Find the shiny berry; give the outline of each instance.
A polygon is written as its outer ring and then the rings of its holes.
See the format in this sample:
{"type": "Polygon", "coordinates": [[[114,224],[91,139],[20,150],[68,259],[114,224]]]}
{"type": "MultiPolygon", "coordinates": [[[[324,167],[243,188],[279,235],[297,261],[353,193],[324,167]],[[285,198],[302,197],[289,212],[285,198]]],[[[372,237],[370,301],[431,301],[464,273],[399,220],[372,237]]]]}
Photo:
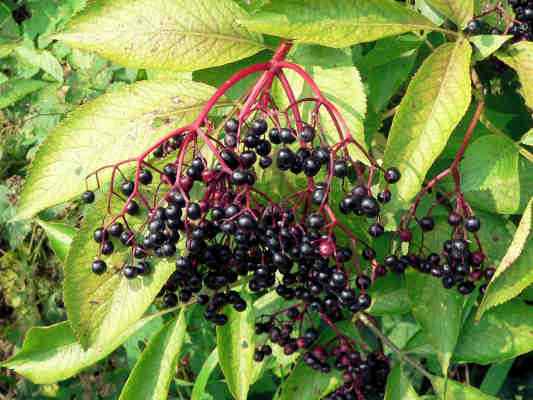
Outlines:
{"type": "Polygon", "coordinates": [[[92,264],[92,272],[98,275],[105,273],[107,266],[105,262],[101,260],[94,260],[92,264]]]}
{"type": "Polygon", "coordinates": [[[401,177],[401,175],[398,169],[394,167],[390,167],[392,168],[387,169],[384,174],[384,178],[388,183],[393,184],[399,181],[401,177]]]}
{"type": "Polygon", "coordinates": [[[82,201],[86,204],[88,204],[93,203],[95,199],[95,195],[93,191],[85,191],[82,195],[82,201]]]}
{"type": "Polygon", "coordinates": [[[473,216],[465,219],[464,225],[466,230],[470,232],[475,232],[479,231],[481,227],[481,223],[478,217],[473,216]]]}

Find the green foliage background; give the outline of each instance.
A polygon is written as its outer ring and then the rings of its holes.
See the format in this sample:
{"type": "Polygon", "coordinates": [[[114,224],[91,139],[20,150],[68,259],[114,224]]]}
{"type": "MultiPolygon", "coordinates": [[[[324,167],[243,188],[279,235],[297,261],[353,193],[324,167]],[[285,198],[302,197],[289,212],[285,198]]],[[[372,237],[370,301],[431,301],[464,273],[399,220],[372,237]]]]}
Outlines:
{"type": "MultiPolygon", "coordinates": [[[[383,280],[375,290],[371,314],[381,317],[381,330],[402,350],[425,360],[425,366],[435,377],[432,382],[436,394],[447,390],[449,399],[533,399],[532,352],[533,312],[531,206],[525,208],[533,193],[531,110],[533,99],[533,51],[529,45],[516,45],[509,51],[500,50],[507,38],[479,37],[447,44],[453,24],[461,28],[488,1],[472,1],[473,9],[454,10],[450,2],[422,0],[400,12],[392,1],[365,0],[360,8],[348,7],[341,16],[361,25],[355,33],[323,34],[333,27],[313,20],[330,12],[328,0],[228,1],[96,1],[85,15],[86,0],[0,0],[0,361],[16,355],[0,373],[0,397],[23,399],[105,399],[162,398],[181,399],[294,399],[295,393],[310,399],[339,383],[336,376],[314,377],[296,360],[277,355],[264,366],[253,365],[235,343],[244,338],[253,343],[253,330],[238,319],[216,333],[201,317],[199,308],[179,313],[158,310],[157,304],[144,311],[146,297],[138,299],[138,313],[122,324],[108,341],[87,323],[87,309],[80,307],[78,319],[67,323],[63,295],[64,267],[82,259],[85,247],[69,253],[71,243],[85,243],[82,215],[94,216],[94,210],[62,196],[57,178],[32,197],[32,186],[19,198],[40,144],[73,130],[104,130],[92,125],[94,116],[106,108],[108,121],[123,113],[122,98],[141,132],[157,136],[195,116],[172,105],[174,92],[183,92],[189,107],[199,106],[219,84],[241,67],[269,59],[279,36],[295,38],[298,43],[288,57],[307,68],[332,99],[344,101],[341,107],[375,155],[391,164],[406,162],[413,153],[429,156],[417,160],[416,168],[430,175],[449,164],[460,144],[473,109],[467,72],[471,57],[476,61],[481,79],[489,83],[485,96],[487,107],[461,168],[467,198],[482,216],[489,255],[503,264],[500,280],[493,283],[478,312],[487,311],[480,324],[476,324],[472,300],[453,297],[434,298],[441,284],[409,273],[404,280],[383,280]],[[241,40],[203,44],[214,51],[191,54],[195,42],[176,50],[173,36],[143,37],[143,28],[152,24],[183,23],[178,3],[186,4],[195,24],[221,29],[223,34],[241,40]],[[413,140],[417,128],[409,112],[396,109],[415,75],[411,97],[404,101],[419,104],[440,94],[448,99],[439,112],[449,117],[424,126],[431,142],[413,140]],[[131,24],[144,9],[151,13],[129,37],[113,38],[105,28],[120,16],[131,24]],[[456,70],[442,76],[444,92],[431,86],[436,75],[452,60],[456,70]],[[388,28],[366,28],[366,18],[375,14],[391,23],[388,28]],[[196,3],[214,7],[219,26],[195,8],[196,3]],[[496,57],[516,70],[495,75],[496,57]],[[445,302],[443,318],[432,318],[434,309],[443,306],[431,302],[445,302]],[[231,374],[236,365],[247,378],[245,383],[231,374]],[[103,45],[91,36],[97,31],[110,41],[103,45]],[[437,376],[451,364],[448,383],[437,376]],[[160,112],[154,119],[142,120],[148,109],[160,112]],[[172,359],[171,368],[160,368],[165,357],[172,359]],[[138,47],[135,53],[127,52],[132,40],[138,47]],[[470,375],[466,379],[464,363],[469,363],[470,375]],[[67,349],[72,356],[67,362],[62,351],[67,349]],[[153,52],[154,42],[165,57],[153,52]],[[470,382],[468,389],[454,381],[470,382]],[[310,2],[317,14],[307,11],[310,2]],[[515,256],[507,249],[521,249],[515,256]],[[170,23],[162,18],[168,12],[170,23]]],[[[409,366],[396,364],[387,389],[386,399],[433,398],[416,394],[429,388],[409,366]]],[[[398,190],[406,201],[416,193],[424,177],[407,175],[406,185],[398,190]]],[[[40,169],[77,179],[67,170],[59,170],[53,159],[42,157],[40,169]]],[[[272,306],[277,298],[256,299],[255,313],[272,306]]],[[[228,101],[238,99],[246,87],[243,83],[230,92],[228,101]]],[[[437,229],[428,240],[438,245],[445,234],[437,229]]],[[[119,138],[122,123],[104,127],[119,138]]],[[[138,147],[124,150],[135,152],[151,141],[148,135],[138,147]]],[[[251,310],[238,318],[252,319],[251,310]]],[[[79,138],[72,134],[73,148],[79,138]]],[[[288,76],[297,88],[298,79],[288,76]]]]}

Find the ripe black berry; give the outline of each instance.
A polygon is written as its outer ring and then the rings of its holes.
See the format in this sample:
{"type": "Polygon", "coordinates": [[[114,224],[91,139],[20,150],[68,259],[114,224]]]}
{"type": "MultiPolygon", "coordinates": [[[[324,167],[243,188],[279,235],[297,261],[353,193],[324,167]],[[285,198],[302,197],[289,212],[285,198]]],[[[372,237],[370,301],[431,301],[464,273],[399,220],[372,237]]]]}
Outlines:
{"type": "Polygon", "coordinates": [[[197,203],[190,203],[187,208],[187,217],[192,220],[196,220],[200,218],[201,216],[201,208],[199,204],[197,203]]]}
{"type": "Polygon", "coordinates": [[[388,183],[393,184],[399,181],[401,177],[401,175],[398,169],[394,167],[390,167],[392,168],[387,169],[384,174],[384,178],[388,183]]]}
{"type": "Polygon", "coordinates": [[[128,182],[123,182],[121,185],[121,191],[125,196],[129,196],[133,193],[134,189],[134,182],[132,181],[126,181],[128,182]]]}
{"type": "Polygon", "coordinates": [[[139,180],[141,184],[147,185],[151,183],[153,178],[153,177],[151,173],[148,169],[144,169],[140,172],[139,176],[139,180]]]}
{"type": "Polygon", "coordinates": [[[133,200],[127,204],[126,209],[127,214],[131,215],[135,215],[138,214],[139,210],[139,205],[133,200]]]}
{"type": "Polygon", "coordinates": [[[118,237],[122,234],[124,228],[123,227],[123,226],[120,222],[116,222],[109,227],[108,231],[111,236],[118,237]]]}
{"type": "Polygon", "coordinates": [[[449,225],[454,226],[458,226],[462,221],[462,216],[455,212],[451,212],[448,216],[448,221],[449,225]]]}
{"type": "Polygon", "coordinates": [[[128,265],[124,267],[122,271],[123,275],[128,279],[134,279],[138,274],[138,270],[134,266],[128,265]]]}
{"type": "Polygon", "coordinates": [[[94,260],[92,264],[92,270],[94,274],[100,275],[106,272],[107,266],[105,262],[101,260],[94,260]]]}
{"type": "Polygon", "coordinates": [[[279,133],[281,142],[285,144],[289,144],[293,143],[296,139],[295,134],[293,130],[289,128],[282,128],[279,133]]]}
{"type": "Polygon", "coordinates": [[[301,133],[300,132],[300,137],[303,142],[309,143],[313,141],[315,137],[315,130],[312,126],[306,125],[303,129],[301,133]]]}
{"type": "Polygon", "coordinates": [[[481,223],[478,217],[473,216],[465,219],[464,225],[466,230],[470,232],[475,232],[479,231],[481,227],[481,223]]]}
{"type": "Polygon", "coordinates": [[[82,195],[82,201],[87,204],[93,203],[95,199],[95,195],[94,192],[90,191],[85,191],[82,195]]]}
{"type": "Polygon", "coordinates": [[[375,224],[370,225],[368,229],[369,234],[373,237],[379,237],[385,233],[384,228],[381,224],[377,223],[373,223],[375,224]]]}
{"type": "Polygon", "coordinates": [[[93,234],[93,238],[96,243],[102,243],[107,237],[107,232],[101,227],[95,230],[93,234]]]}
{"type": "Polygon", "coordinates": [[[435,225],[434,219],[431,217],[427,216],[422,218],[418,221],[418,222],[422,230],[427,232],[433,230],[435,225]]]}
{"type": "Polygon", "coordinates": [[[226,133],[237,133],[239,125],[238,122],[238,120],[234,118],[231,118],[227,120],[224,125],[224,129],[226,133]]]}
{"type": "Polygon", "coordinates": [[[268,127],[267,122],[263,119],[257,119],[252,122],[251,129],[251,131],[256,135],[261,135],[265,133],[267,131],[268,127]]]}

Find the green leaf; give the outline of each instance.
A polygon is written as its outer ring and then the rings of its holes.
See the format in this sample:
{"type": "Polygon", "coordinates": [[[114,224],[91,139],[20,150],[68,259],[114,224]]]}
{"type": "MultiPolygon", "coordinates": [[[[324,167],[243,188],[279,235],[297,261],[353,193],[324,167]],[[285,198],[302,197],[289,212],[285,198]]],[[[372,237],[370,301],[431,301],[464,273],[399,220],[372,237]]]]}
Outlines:
{"type": "Polygon", "coordinates": [[[163,400],[167,399],[169,386],[173,376],[175,375],[178,358],[186,332],[186,322],[184,316],[185,312],[182,308],[178,317],[167,323],[150,341],[130,374],[120,395],[119,400],[133,400],[137,399],[141,400],[163,400]]]}
{"type": "Polygon", "coordinates": [[[342,378],[340,373],[336,371],[326,374],[316,371],[307,366],[304,362],[299,361],[288,377],[281,386],[278,400],[319,400],[342,384],[342,378]]]}
{"type": "Polygon", "coordinates": [[[448,400],[498,400],[497,398],[486,394],[474,387],[465,385],[453,380],[448,380],[438,377],[434,377],[432,380],[432,384],[438,394],[439,394],[448,400]]]}
{"type": "Polygon", "coordinates": [[[59,82],[63,82],[63,69],[57,59],[48,51],[44,50],[40,51],[33,48],[33,44],[17,46],[14,51],[16,57],[24,63],[41,69],[51,76],[55,80],[59,82]]]}
{"type": "Polygon", "coordinates": [[[503,303],[517,296],[526,288],[533,283],[533,248],[532,243],[533,232],[532,228],[533,212],[533,197],[529,202],[510,246],[505,256],[501,261],[494,276],[488,286],[485,294],[477,313],[477,320],[490,308],[503,303]]]}
{"type": "Polygon", "coordinates": [[[440,30],[423,16],[392,0],[311,0],[303,2],[299,0],[274,0],[259,12],[246,19],[241,20],[242,24],[253,31],[293,39],[297,42],[312,43],[338,48],[364,42],[370,42],[388,36],[392,36],[411,31],[428,30],[440,30]]]}
{"type": "Polygon", "coordinates": [[[509,35],[478,35],[469,37],[470,42],[474,45],[475,49],[474,58],[477,62],[485,59],[491,55],[501,47],[505,43],[513,36],[509,35]]]}
{"type": "Polygon", "coordinates": [[[400,363],[397,363],[388,376],[387,383],[384,400],[418,400],[419,397],[406,376],[403,373],[400,363]]]}
{"type": "Polygon", "coordinates": [[[371,315],[380,316],[392,314],[404,314],[410,311],[411,306],[406,287],[405,279],[389,273],[387,276],[377,279],[369,291],[372,301],[371,307],[368,311],[371,315]]]}
{"type": "Polygon", "coordinates": [[[176,71],[191,71],[221,65],[253,55],[264,48],[261,36],[250,32],[235,23],[236,19],[247,17],[245,11],[231,0],[160,0],[155,2],[150,0],[98,0],[93,2],[80,14],[71,21],[66,30],[54,37],[73,47],[95,52],[121,65],[133,68],[162,69],[176,71]]]}
{"type": "Polygon", "coordinates": [[[81,371],[107,356],[124,342],[134,332],[159,315],[154,315],[145,318],[130,326],[118,336],[106,338],[101,342],[85,349],[78,342],[72,329],[67,321],[46,327],[32,327],[27,334],[21,350],[11,358],[1,365],[14,370],[19,374],[36,384],[51,384],[68,378],[77,374],[81,371]]]}
{"type": "Polygon", "coordinates": [[[473,19],[474,5],[474,0],[426,0],[426,2],[452,21],[460,28],[464,28],[469,21],[473,19]]]}
{"type": "Polygon", "coordinates": [[[525,145],[532,146],[533,146],[533,129],[532,129],[525,133],[521,139],[521,143],[525,145]]]}
{"type": "Polygon", "coordinates": [[[504,50],[497,52],[496,55],[499,59],[517,71],[517,73],[522,86],[521,92],[529,108],[533,108],[533,43],[528,41],[521,41],[510,46],[504,50]]]}
{"type": "Polygon", "coordinates": [[[450,290],[444,289],[440,281],[429,275],[420,273],[416,271],[410,271],[406,274],[407,280],[407,287],[412,306],[412,313],[416,320],[422,327],[426,340],[431,344],[439,359],[444,374],[445,376],[455,347],[457,342],[462,324],[464,297],[455,290],[450,290]]]}
{"type": "MultiPolygon", "coordinates": [[[[130,279],[125,278],[120,272],[126,260],[130,257],[129,248],[122,247],[119,252],[119,244],[115,244],[116,250],[112,255],[104,258],[107,265],[107,271],[101,275],[92,274],[91,264],[98,252],[99,244],[92,240],[94,230],[102,224],[106,217],[106,195],[101,195],[94,205],[90,206],[82,227],[72,243],[65,269],[64,298],[69,320],[81,344],[85,347],[119,335],[142,316],[175,269],[172,261],[162,260],[152,265],[152,272],[147,276],[130,279]]],[[[143,217],[129,218],[129,224],[134,228],[143,217]]],[[[182,240],[177,246],[180,250],[184,244],[182,240]]]]}
{"type": "Polygon", "coordinates": [[[503,362],[492,365],[484,376],[483,381],[480,387],[481,391],[488,394],[496,396],[499,393],[505,382],[508,374],[515,360],[508,360],[503,362]]]}
{"type": "MultiPolygon", "coordinates": [[[[51,132],[39,150],[33,163],[21,196],[17,219],[27,218],[46,208],[66,201],[85,191],[85,177],[100,167],[136,156],[143,150],[173,128],[183,125],[191,121],[214,91],[210,86],[190,81],[145,81],[113,91],[77,108],[51,132]],[[165,121],[162,127],[159,121],[165,121]]],[[[109,175],[105,173],[100,176],[102,183],[107,181],[109,175]]]]}
{"type": "Polygon", "coordinates": [[[397,166],[402,174],[402,178],[393,191],[400,196],[400,200],[407,202],[413,198],[419,190],[427,172],[444,148],[449,137],[467,110],[471,100],[470,66],[471,48],[467,41],[459,40],[458,42],[442,45],[427,58],[411,81],[393,121],[384,157],[384,166],[397,166]]]}
{"type": "Polygon", "coordinates": [[[193,389],[191,395],[191,400],[202,400],[202,396],[206,393],[206,388],[209,378],[219,362],[217,349],[215,348],[211,353],[202,366],[201,370],[196,377],[193,389]]]}
{"type": "Polygon", "coordinates": [[[485,365],[512,359],[533,350],[533,308],[520,300],[514,300],[486,312],[480,321],[476,322],[474,313],[472,314],[464,326],[454,354],[454,361],[461,362],[472,362],[485,365]]]}
{"type": "MultiPolygon", "coordinates": [[[[313,67],[312,71],[313,77],[318,86],[323,88],[323,93],[327,99],[333,103],[344,117],[354,139],[366,149],[366,144],[364,132],[364,123],[366,112],[366,95],[359,71],[354,66],[349,67],[343,67],[329,68],[313,67]]],[[[330,143],[337,143],[339,140],[339,136],[334,124],[326,111],[322,110],[321,117],[323,122],[322,126],[326,137],[330,143]]],[[[358,159],[364,162],[368,163],[368,161],[360,151],[354,145],[350,145],[349,150],[353,159],[358,159]]]]}
{"type": "Polygon", "coordinates": [[[249,294],[241,291],[241,296],[246,300],[247,304],[246,310],[242,312],[237,312],[231,307],[226,307],[225,313],[228,317],[228,322],[223,326],[217,328],[217,345],[219,361],[220,366],[224,374],[228,388],[236,400],[246,400],[251,383],[254,371],[254,362],[253,358],[255,347],[255,311],[249,294]]]}
{"type": "Polygon", "coordinates": [[[533,165],[520,155],[519,149],[512,140],[504,136],[488,135],[480,138],[473,142],[466,151],[461,166],[462,189],[468,202],[473,206],[486,211],[504,214],[513,214],[521,212],[526,206],[528,201],[533,194],[533,165]]]}
{"type": "Polygon", "coordinates": [[[49,84],[49,83],[43,81],[33,80],[19,79],[11,80],[0,85],[0,109],[6,108],[31,93],[41,89],[49,84]]]}
{"type": "Polygon", "coordinates": [[[72,241],[78,230],[70,225],[60,223],[48,222],[41,220],[37,220],[37,222],[45,231],[51,248],[62,263],[65,263],[72,241]]]}

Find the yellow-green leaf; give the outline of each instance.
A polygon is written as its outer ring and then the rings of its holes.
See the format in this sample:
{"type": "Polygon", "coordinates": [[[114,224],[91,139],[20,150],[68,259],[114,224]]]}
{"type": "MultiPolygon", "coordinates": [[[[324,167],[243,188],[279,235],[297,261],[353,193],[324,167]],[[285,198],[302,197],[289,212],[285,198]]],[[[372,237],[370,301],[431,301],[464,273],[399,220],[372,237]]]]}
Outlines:
{"type": "Polygon", "coordinates": [[[404,374],[401,367],[401,363],[397,363],[388,376],[387,383],[384,400],[418,400],[419,396],[414,389],[408,379],[404,374]]]}
{"type": "Polygon", "coordinates": [[[491,55],[496,51],[506,42],[513,36],[509,35],[477,35],[469,38],[470,42],[474,45],[475,49],[474,58],[477,62],[485,59],[491,55]]]}
{"type": "Polygon", "coordinates": [[[465,385],[453,380],[446,380],[440,377],[433,377],[432,384],[438,394],[448,400],[498,400],[497,398],[486,394],[474,387],[465,385]]]}
{"type": "Polygon", "coordinates": [[[450,290],[444,289],[440,281],[429,275],[414,271],[410,271],[406,274],[407,282],[407,287],[412,306],[412,313],[416,320],[421,326],[427,342],[430,343],[438,358],[441,364],[443,373],[446,374],[455,346],[457,342],[462,324],[464,297],[455,290],[450,290]]]}
{"type": "Polygon", "coordinates": [[[43,81],[35,80],[17,79],[8,81],[0,85],[0,109],[7,107],[31,93],[41,89],[49,84],[49,83],[43,81]]]}
{"type": "Polygon", "coordinates": [[[426,2],[432,6],[437,10],[447,17],[452,21],[460,28],[464,28],[467,24],[473,18],[474,6],[474,0],[426,0],[426,2]]]}
{"type": "Polygon", "coordinates": [[[264,48],[261,36],[250,32],[235,23],[237,19],[246,17],[246,12],[230,0],[95,0],[70,22],[65,31],[54,37],[73,47],[93,51],[121,65],[133,68],[147,68],[180,71],[190,71],[224,64],[253,55],[264,48]]]}
{"type": "MultiPolygon", "coordinates": [[[[70,323],[80,342],[84,347],[120,336],[131,325],[140,319],[175,269],[171,260],[163,259],[151,263],[152,272],[146,276],[129,279],[125,278],[121,272],[122,268],[131,256],[129,248],[121,245],[118,240],[114,240],[115,250],[113,254],[102,258],[107,263],[107,271],[101,275],[94,274],[91,269],[92,262],[98,253],[99,244],[92,239],[94,230],[101,226],[106,217],[106,196],[98,193],[99,197],[95,203],[89,207],[82,227],[72,243],[65,267],[64,299],[70,323]]],[[[129,225],[134,229],[141,224],[146,214],[128,218],[129,225]]],[[[115,211],[120,205],[118,200],[111,205],[115,211]]],[[[182,248],[183,244],[182,240],[177,246],[182,248]]]]}
{"type": "Polygon", "coordinates": [[[228,322],[224,325],[216,328],[217,334],[217,343],[219,363],[227,383],[228,388],[236,400],[246,400],[253,377],[255,367],[253,358],[255,347],[255,340],[256,336],[254,331],[255,315],[254,308],[250,296],[244,292],[241,292],[241,296],[246,300],[247,304],[246,310],[242,312],[237,312],[231,306],[227,306],[224,313],[228,316],[228,322]]]}
{"type": "Polygon", "coordinates": [[[485,313],[479,322],[475,320],[475,314],[473,313],[463,327],[453,358],[457,362],[471,362],[484,365],[500,362],[517,357],[533,350],[533,308],[521,300],[516,299],[490,310],[485,313]]]}
{"type": "MultiPolygon", "coordinates": [[[[77,108],[51,132],[38,151],[31,168],[22,193],[16,219],[29,218],[45,208],[65,202],[82,193],[85,189],[85,177],[100,167],[117,162],[137,155],[173,128],[183,125],[193,120],[206,101],[214,92],[213,88],[204,84],[190,81],[143,81],[105,94],[88,103],[77,108]]],[[[105,183],[110,174],[104,173],[99,177],[105,183]]],[[[90,184],[95,185],[94,179],[90,184]]]]}
{"type": "Polygon", "coordinates": [[[38,220],[37,222],[45,231],[51,248],[63,264],[65,262],[73,239],[77,231],[73,226],[61,223],[38,220]]]}
{"type": "Polygon", "coordinates": [[[394,193],[398,195],[400,201],[409,202],[419,190],[427,172],[444,148],[451,134],[466,112],[471,100],[470,65],[472,49],[469,43],[463,39],[455,43],[444,44],[437,49],[424,62],[412,80],[402,101],[393,121],[385,152],[384,166],[397,166],[402,174],[402,178],[394,188],[394,193]]]}
{"type": "Polygon", "coordinates": [[[241,19],[241,23],[253,31],[293,39],[298,42],[320,44],[326,46],[339,48],[348,46],[358,43],[373,41],[388,36],[392,36],[411,31],[440,29],[420,14],[393,0],[310,0],[303,2],[299,0],[273,0],[259,12],[246,19],[241,19]]]}
{"type": "Polygon", "coordinates": [[[526,288],[533,283],[533,231],[532,227],[533,219],[533,198],[529,201],[513,240],[505,256],[501,261],[492,279],[487,288],[485,295],[477,313],[477,320],[490,308],[503,303],[517,296],[526,288]]]}
{"type": "Polygon", "coordinates": [[[163,400],[167,399],[169,386],[172,379],[176,372],[176,367],[186,332],[186,323],[184,315],[184,310],[182,309],[178,317],[167,323],[149,342],[128,378],[118,400],[163,400]]]}
{"type": "Polygon", "coordinates": [[[521,92],[529,108],[533,108],[533,43],[528,41],[522,41],[512,45],[507,48],[496,53],[497,57],[512,68],[516,70],[521,84],[521,92]]]}
{"type": "Polygon", "coordinates": [[[78,341],[68,321],[45,327],[33,327],[27,333],[21,350],[1,366],[12,369],[35,384],[51,384],[71,377],[107,356],[125,341],[131,334],[140,329],[147,323],[159,315],[154,315],[145,318],[130,326],[118,336],[111,338],[105,338],[101,343],[97,343],[85,350],[78,341]]]}

